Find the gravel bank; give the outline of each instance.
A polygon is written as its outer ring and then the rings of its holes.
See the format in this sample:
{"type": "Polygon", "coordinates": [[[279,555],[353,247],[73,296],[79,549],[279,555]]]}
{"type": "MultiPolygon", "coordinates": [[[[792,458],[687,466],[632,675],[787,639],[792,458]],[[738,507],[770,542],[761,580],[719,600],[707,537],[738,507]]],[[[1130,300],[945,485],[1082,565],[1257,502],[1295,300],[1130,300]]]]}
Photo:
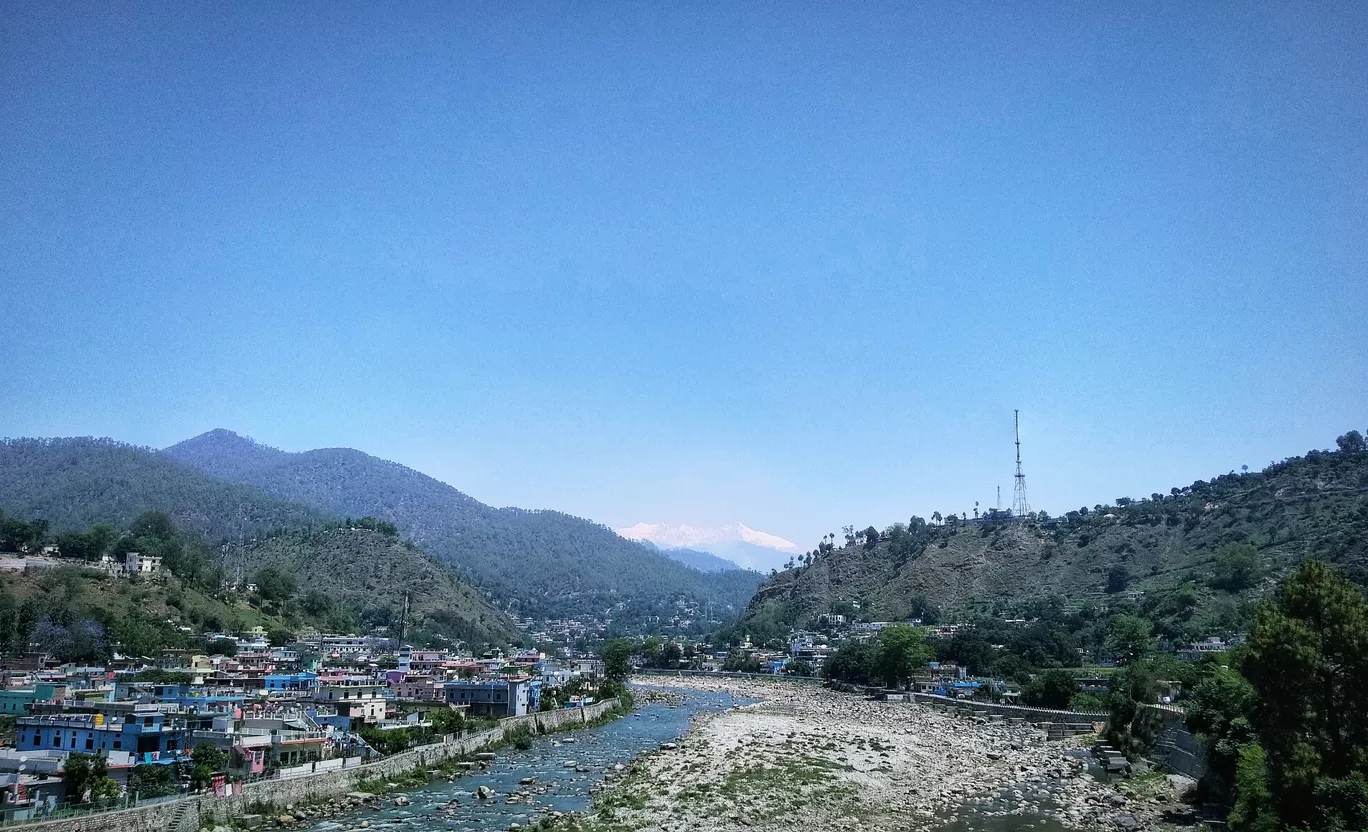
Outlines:
{"type": "MultiPolygon", "coordinates": [[[[919,704],[872,701],[811,686],[775,681],[728,678],[687,677],[667,680],[672,687],[701,689],[760,699],[760,703],[697,719],[687,736],[635,761],[627,773],[606,785],[595,799],[595,812],[575,821],[586,832],[807,829],[934,830],[965,805],[982,817],[1022,815],[1044,822],[1049,818],[1077,830],[1170,830],[1178,828],[1161,820],[1172,781],[1164,780],[1158,797],[1129,796],[1086,775],[1084,762],[1068,754],[1065,745],[1047,743],[1035,728],[959,718],[919,704]]],[[[641,680],[644,685],[663,682],[656,678],[641,680]]]]}

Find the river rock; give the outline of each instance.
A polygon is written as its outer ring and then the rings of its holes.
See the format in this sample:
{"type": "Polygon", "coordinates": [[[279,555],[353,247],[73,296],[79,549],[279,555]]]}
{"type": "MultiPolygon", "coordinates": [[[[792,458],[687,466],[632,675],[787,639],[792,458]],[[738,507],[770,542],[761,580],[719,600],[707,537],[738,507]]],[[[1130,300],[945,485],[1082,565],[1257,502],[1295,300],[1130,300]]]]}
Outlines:
{"type": "Polygon", "coordinates": [[[480,785],[476,790],[475,794],[478,799],[485,800],[492,798],[493,793],[492,789],[485,785],[480,785]]]}

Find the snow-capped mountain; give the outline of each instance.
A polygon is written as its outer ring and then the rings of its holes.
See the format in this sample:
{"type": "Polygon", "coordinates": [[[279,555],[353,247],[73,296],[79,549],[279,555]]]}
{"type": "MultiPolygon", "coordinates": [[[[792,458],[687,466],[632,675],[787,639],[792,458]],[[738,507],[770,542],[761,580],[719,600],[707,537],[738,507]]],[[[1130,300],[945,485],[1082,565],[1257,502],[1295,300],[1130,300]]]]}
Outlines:
{"type": "Polygon", "coordinates": [[[738,522],[716,527],[703,527],[686,524],[677,525],[642,523],[616,530],[619,535],[628,539],[649,541],[664,549],[681,548],[703,551],[731,560],[746,568],[763,571],[780,566],[790,554],[801,551],[798,545],[779,536],[751,528],[738,522]]]}

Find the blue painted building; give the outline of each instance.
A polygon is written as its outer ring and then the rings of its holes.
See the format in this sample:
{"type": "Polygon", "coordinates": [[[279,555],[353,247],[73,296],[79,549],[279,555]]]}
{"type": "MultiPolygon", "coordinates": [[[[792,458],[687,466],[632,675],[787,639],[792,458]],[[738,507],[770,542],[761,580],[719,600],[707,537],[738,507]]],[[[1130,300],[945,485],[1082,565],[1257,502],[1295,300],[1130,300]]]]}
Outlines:
{"type": "Polygon", "coordinates": [[[16,745],[19,751],[39,750],[92,753],[112,751],[126,751],[135,755],[135,761],[141,763],[169,762],[192,748],[192,731],[188,726],[153,707],[143,706],[124,713],[78,712],[44,714],[18,718],[16,722],[16,745]]]}
{"type": "Polygon", "coordinates": [[[318,688],[318,674],[307,672],[300,673],[276,674],[267,674],[264,679],[264,687],[269,692],[294,692],[312,695],[318,688]]]}

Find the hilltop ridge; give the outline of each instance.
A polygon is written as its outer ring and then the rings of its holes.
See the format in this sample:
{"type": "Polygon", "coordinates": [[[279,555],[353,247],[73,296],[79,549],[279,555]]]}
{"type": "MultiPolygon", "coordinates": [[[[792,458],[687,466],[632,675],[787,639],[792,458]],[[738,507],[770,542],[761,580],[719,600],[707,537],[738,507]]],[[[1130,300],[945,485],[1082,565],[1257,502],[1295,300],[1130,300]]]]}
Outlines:
{"type": "Polygon", "coordinates": [[[1362,583],[1368,582],[1368,451],[1351,442],[1338,451],[1315,451],[1274,464],[1260,472],[1232,473],[1145,498],[1071,511],[1061,518],[966,522],[948,518],[938,526],[917,518],[884,530],[873,539],[852,536],[844,547],[825,546],[799,557],[797,566],[765,580],[749,604],[741,626],[760,621],[802,625],[837,607],[857,605],[861,618],[892,621],[934,610],[945,620],[962,620],[975,614],[1010,611],[1029,602],[1057,598],[1074,607],[1131,600],[1159,606],[1181,590],[1191,590],[1195,603],[1192,627],[1238,631],[1248,611],[1241,601],[1267,593],[1284,572],[1309,556],[1337,564],[1362,583]],[[1216,575],[1218,553],[1231,544],[1246,545],[1255,557],[1249,585],[1227,592],[1216,575]]]}
{"type": "Polygon", "coordinates": [[[396,523],[402,534],[522,615],[538,617],[605,616],[626,619],[661,616],[682,599],[713,607],[719,613],[739,614],[761,579],[758,573],[735,570],[703,573],[636,542],[626,540],[601,524],[555,511],[490,507],[448,484],[402,465],[344,447],[285,453],[220,428],[164,449],[163,455],[238,484],[250,486],[272,496],[335,515],[379,517],[396,523]]]}

